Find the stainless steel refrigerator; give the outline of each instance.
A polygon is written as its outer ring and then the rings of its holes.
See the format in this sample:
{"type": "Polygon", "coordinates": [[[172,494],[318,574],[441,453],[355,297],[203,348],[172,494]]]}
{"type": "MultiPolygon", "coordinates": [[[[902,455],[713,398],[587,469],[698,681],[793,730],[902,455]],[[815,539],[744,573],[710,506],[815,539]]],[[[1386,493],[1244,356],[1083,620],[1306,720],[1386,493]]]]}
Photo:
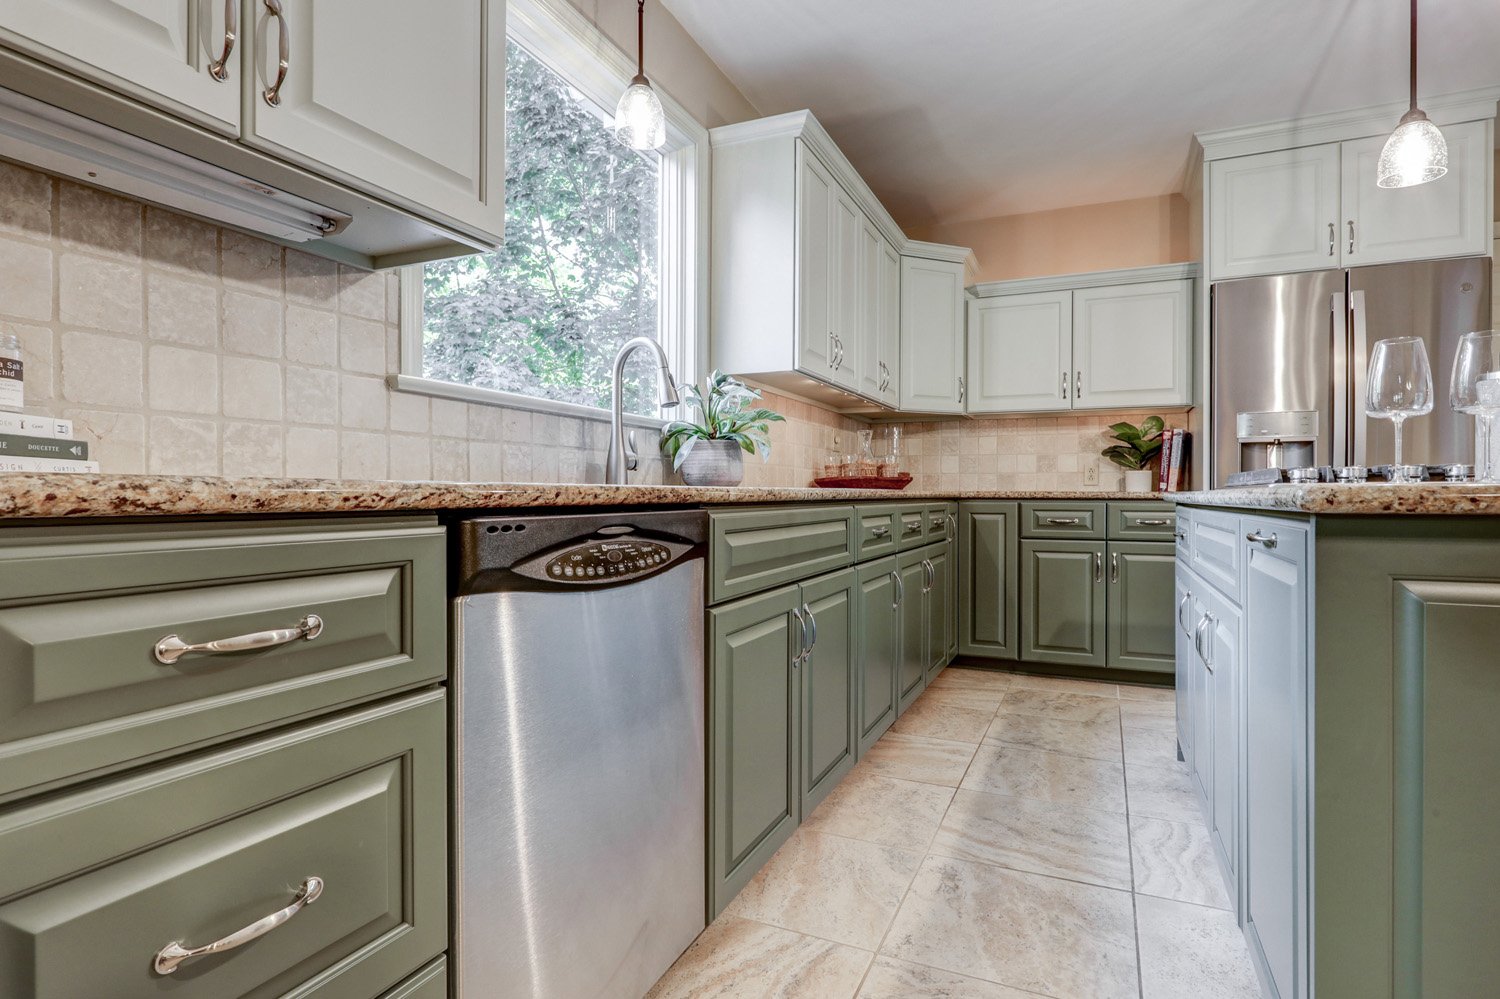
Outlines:
{"type": "Polygon", "coordinates": [[[1475,257],[1302,273],[1218,282],[1211,288],[1211,410],[1212,486],[1223,486],[1228,475],[1241,469],[1241,452],[1236,429],[1236,414],[1280,411],[1317,412],[1316,465],[1375,465],[1394,460],[1391,422],[1365,417],[1364,398],[1369,349],[1379,339],[1412,335],[1424,337],[1432,367],[1436,403],[1431,414],[1405,421],[1404,462],[1434,464],[1474,461],[1473,418],[1452,411],[1447,402],[1449,378],[1458,339],[1464,332],[1491,328],[1491,258],[1475,257]]]}

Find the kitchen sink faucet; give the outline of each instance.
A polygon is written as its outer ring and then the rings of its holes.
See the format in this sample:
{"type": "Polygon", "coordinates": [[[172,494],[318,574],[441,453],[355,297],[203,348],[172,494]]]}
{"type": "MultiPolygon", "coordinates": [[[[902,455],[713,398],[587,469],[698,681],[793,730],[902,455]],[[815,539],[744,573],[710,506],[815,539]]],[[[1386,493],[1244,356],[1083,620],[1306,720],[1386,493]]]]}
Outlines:
{"type": "Polygon", "coordinates": [[[621,347],[614,360],[611,387],[611,426],[605,473],[606,484],[625,485],[628,481],[628,470],[635,467],[636,457],[632,450],[627,462],[626,437],[623,421],[623,371],[628,358],[635,350],[645,347],[655,351],[659,362],[661,392],[658,405],[664,409],[679,406],[680,399],[676,382],[670,370],[666,353],[657,341],[648,337],[635,337],[621,347]]]}

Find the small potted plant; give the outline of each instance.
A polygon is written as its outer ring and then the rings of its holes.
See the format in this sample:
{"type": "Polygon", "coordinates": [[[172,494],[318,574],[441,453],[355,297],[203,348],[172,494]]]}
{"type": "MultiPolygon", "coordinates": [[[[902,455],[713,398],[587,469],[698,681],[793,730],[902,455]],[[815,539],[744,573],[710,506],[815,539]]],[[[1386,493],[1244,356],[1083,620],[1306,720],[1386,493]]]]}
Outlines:
{"type": "Polygon", "coordinates": [[[760,454],[767,461],[770,453],[769,423],[785,420],[783,416],[759,405],[762,394],[728,375],[715,371],[709,377],[702,392],[694,385],[680,391],[684,406],[696,408],[702,417],[701,422],[673,421],[664,428],[662,446],[686,484],[692,486],[732,486],[740,483],[745,475],[741,453],[760,454]]]}
{"type": "Polygon", "coordinates": [[[1102,455],[1124,469],[1124,489],[1129,492],[1152,492],[1152,475],[1149,464],[1162,448],[1162,435],[1165,425],[1160,416],[1150,416],[1143,420],[1139,427],[1124,421],[1111,426],[1112,438],[1119,442],[1104,449],[1102,455]]]}

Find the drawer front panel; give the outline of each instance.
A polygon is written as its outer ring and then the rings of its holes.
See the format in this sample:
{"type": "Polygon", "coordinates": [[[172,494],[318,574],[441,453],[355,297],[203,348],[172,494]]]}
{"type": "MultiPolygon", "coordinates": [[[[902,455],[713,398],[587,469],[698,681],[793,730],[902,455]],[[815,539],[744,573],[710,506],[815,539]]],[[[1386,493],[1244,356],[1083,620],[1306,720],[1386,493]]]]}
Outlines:
{"type": "Polygon", "coordinates": [[[440,527],[301,534],[176,532],[49,546],[0,546],[0,558],[14,571],[0,593],[0,727],[0,800],[79,775],[95,775],[358,700],[433,682],[446,674],[444,546],[440,527]],[[296,628],[317,619],[317,636],[237,651],[184,653],[171,662],[159,661],[156,646],[170,635],[192,645],[296,628]]]}
{"type": "Polygon", "coordinates": [[[1177,516],[1173,507],[1165,503],[1143,502],[1110,502],[1108,506],[1108,539],[1113,540],[1172,541],[1177,527],[1177,516]]]}
{"type": "Polygon", "coordinates": [[[1239,605],[1242,540],[1241,519],[1238,514],[1199,509],[1194,511],[1191,521],[1190,564],[1201,577],[1216,588],[1234,604],[1239,605]]]}
{"type": "Polygon", "coordinates": [[[294,732],[157,769],[135,777],[0,814],[0,854],[30,858],[25,870],[0,873],[0,944],[0,962],[39,999],[72,999],[79,996],[160,997],[280,996],[302,985],[301,996],[376,995],[443,951],[447,937],[445,704],[441,691],[430,691],[330,719],[294,732]],[[251,944],[186,960],[168,976],[153,969],[153,958],[170,943],[199,948],[292,904],[310,876],[322,879],[322,895],[251,944]]]}
{"type": "Polygon", "coordinates": [[[447,958],[443,956],[434,961],[388,992],[383,994],[379,999],[448,999],[449,994],[447,958]]]}
{"type": "Polygon", "coordinates": [[[904,551],[918,547],[926,543],[927,533],[927,510],[922,507],[902,507],[899,513],[898,526],[898,549],[904,551]]]}
{"type": "Polygon", "coordinates": [[[1021,533],[1023,537],[1050,539],[1103,539],[1106,534],[1106,503],[1022,503],[1021,533]]]}
{"type": "Polygon", "coordinates": [[[929,544],[952,540],[956,540],[957,531],[956,506],[945,504],[928,507],[925,511],[925,542],[929,544]]]}
{"type": "Polygon", "coordinates": [[[899,526],[899,508],[889,505],[861,506],[855,508],[858,538],[857,561],[863,561],[894,553],[897,549],[899,526]]]}
{"type": "Polygon", "coordinates": [[[762,510],[747,510],[712,513],[710,558],[711,602],[717,603],[853,564],[856,543],[854,507],[815,506],[762,510]]]}
{"type": "Polygon", "coordinates": [[[1193,508],[1180,506],[1174,508],[1176,516],[1176,526],[1174,532],[1175,554],[1179,564],[1186,566],[1191,564],[1193,508]]]}

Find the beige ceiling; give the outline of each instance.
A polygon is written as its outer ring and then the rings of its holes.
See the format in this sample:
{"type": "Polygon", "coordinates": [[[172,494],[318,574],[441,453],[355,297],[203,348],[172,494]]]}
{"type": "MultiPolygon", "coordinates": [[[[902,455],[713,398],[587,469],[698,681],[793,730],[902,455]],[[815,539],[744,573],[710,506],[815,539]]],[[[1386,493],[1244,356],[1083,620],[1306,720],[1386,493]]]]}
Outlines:
{"type": "MultiPolygon", "coordinates": [[[[664,0],[666,6],[751,101],[766,115],[810,107],[903,226],[943,223],[1165,194],[1180,188],[1193,132],[1406,99],[1407,3],[1403,0],[664,0]]],[[[1422,93],[1446,93],[1500,84],[1500,0],[1422,0],[1422,93]]]]}

